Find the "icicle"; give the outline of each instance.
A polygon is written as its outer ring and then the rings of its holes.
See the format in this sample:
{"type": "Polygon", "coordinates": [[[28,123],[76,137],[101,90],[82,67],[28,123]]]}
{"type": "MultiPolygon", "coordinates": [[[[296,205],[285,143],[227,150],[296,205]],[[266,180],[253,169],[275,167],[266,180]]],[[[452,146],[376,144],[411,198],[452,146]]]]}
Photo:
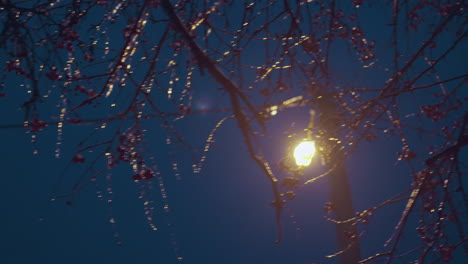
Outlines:
{"type": "Polygon", "coordinates": [[[203,151],[203,154],[200,160],[197,164],[192,164],[193,172],[196,174],[200,173],[203,165],[205,163],[207,155],[211,145],[214,141],[214,136],[219,127],[228,119],[232,117],[233,116],[228,116],[220,120],[212,130],[207,138],[205,147],[203,151]]]}
{"type": "MultiPolygon", "coordinates": [[[[112,206],[113,201],[112,180],[112,178],[111,169],[108,169],[106,177],[106,190],[105,194],[107,199],[108,215],[109,223],[111,223],[113,231],[113,236],[115,241],[117,245],[121,245],[122,243],[118,229],[116,218],[114,217],[113,210],[113,204],[112,206]]],[[[111,155],[108,155],[108,159],[110,159],[111,155]]]]}

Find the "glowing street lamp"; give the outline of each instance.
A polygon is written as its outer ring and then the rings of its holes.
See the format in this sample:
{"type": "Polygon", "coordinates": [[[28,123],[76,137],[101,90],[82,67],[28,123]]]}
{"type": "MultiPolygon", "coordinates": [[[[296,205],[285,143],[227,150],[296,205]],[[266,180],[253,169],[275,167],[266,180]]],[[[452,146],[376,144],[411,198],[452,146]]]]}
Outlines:
{"type": "Polygon", "coordinates": [[[313,157],[315,153],[316,148],[315,147],[315,142],[311,140],[305,139],[307,140],[304,140],[295,148],[294,153],[294,157],[297,165],[300,166],[309,166],[313,157]]]}
{"type": "Polygon", "coordinates": [[[295,148],[294,153],[294,157],[297,165],[300,166],[309,166],[314,155],[316,151],[315,143],[312,139],[312,133],[314,125],[315,113],[314,109],[310,109],[309,114],[310,114],[310,118],[307,129],[307,134],[305,139],[295,148]]]}

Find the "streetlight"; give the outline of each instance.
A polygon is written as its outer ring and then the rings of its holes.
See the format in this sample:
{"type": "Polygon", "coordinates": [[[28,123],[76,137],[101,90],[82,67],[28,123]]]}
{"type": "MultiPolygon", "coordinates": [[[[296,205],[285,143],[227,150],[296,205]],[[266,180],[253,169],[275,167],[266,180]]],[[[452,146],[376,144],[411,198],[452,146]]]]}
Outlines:
{"type": "Polygon", "coordinates": [[[315,142],[309,139],[306,139],[301,142],[297,146],[294,151],[294,157],[297,165],[300,166],[309,166],[314,155],[316,150],[315,146],[315,142]]]}
{"type": "Polygon", "coordinates": [[[315,111],[312,109],[309,110],[310,117],[307,129],[307,135],[305,139],[297,145],[297,146],[294,151],[294,157],[297,165],[300,166],[309,166],[313,157],[315,154],[316,150],[315,143],[312,139],[312,132],[314,124],[315,111]]]}

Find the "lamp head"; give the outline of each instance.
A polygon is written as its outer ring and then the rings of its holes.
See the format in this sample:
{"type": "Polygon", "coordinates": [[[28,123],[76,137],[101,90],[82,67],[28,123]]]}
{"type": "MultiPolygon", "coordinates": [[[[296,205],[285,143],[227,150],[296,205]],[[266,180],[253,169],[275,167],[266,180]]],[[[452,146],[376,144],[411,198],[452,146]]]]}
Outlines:
{"type": "Polygon", "coordinates": [[[304,140],[295,148],[294,153],[294,157],[297,165],[300,166],[306,166],[310,165],[312,159],[315,153],[316,148],[315,147],[315,142],[311,140],[305,139],[307,140],[304,140]]]}

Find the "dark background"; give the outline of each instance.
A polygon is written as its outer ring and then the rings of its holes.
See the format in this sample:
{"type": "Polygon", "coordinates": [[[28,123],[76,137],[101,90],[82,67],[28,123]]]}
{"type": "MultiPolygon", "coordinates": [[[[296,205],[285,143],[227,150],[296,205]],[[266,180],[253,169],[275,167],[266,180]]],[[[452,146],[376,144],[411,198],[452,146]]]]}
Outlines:
{"type": "MultiPolygon", "coordinates": [[[[132,171],[128,168],[118,168],[112,172],[113,203],[109,205],[104,190],[107,186],[103,179],[72,197],[50,201],[57,192],[56,186],[62,176],[64,180],[59,189],[66,190],[86,168],[81,164],[67,165],[74,153],[74,147],[91,129],[65,126],[61,159],[54,159],[57,137],[56,128],[50,126],[39,133],[37,144],[31,144],[31,134],[24,128],[0,129],[0,160],[2,181],[0,185],[0,263],[71,263],[177,263],[177,257],[183,257],[184,263],[286,263],[291,264],[336,263],[336,259],[323,257],[335,253],[335,241],[334,225],[325,220],[323,207],[327,200],[327,182],[325,178],[299,189],[295,200],[288,203],[282,215],[284,237],[281,244],[275,244],[277,230],[274,208],[269,205],[273,199],[270,184],[248,155],[235,121],[229,118],[217,133],[202,172],[196,175],[191,172],[191,153],[166,145],[164,134],[155,122],[148,121],[148,131],[155,137],[148,141],[148,148],[155,153],[168,196],[170,215],[163,211],[164,201],[160,198],[158,182],[154,179],[152,198],[155,204],[154,222],[159,230],[153,231],[146,221],[143,206],[144,199],[139,199],[139,185],[131,181],[132,171]],[[180,169],[180,180],[172,168],[176,160],[180,169]],[[39,150],[39,155],[33,155],[34,148],[39,150]],[[115,243],[115,234],[122,245],[115,243]],[[115,218],[116,226],[108,222],[115,218]]],[[[407,164],[396,161],[400,146],[397,139],[384,137],[370,143],[362,143],[346,162],[356,211],[360,211],[384,201],[410,186],[409,168],[407,164]]],[[[379,211],[369,219],[369,225],[362,228],[365,233],[361,241],[363,257],[378,253],[390,236],[404,206],[401,202],[379,211]]],[[[271,123],[270,141],[265,142],[264,150],[273,161],[279,162],[285,155],[289,143],[284,132],[293,121],[300,127],[308,121],[307,108],[282,111],[271,123]]],[[[177,127],[195,144],[202,147],[211,129],[225,114],[208,114],[191,115],[177,127]]],[[[357,75],[360,82],[373,86],[382,83],[384,75],[364,74],[358,69],[346,64],[346,52],[331,54],[331,63],[337,75],[344,79],[357,75]]],[[[213,83],[205,84],[199,75],[193,86],[204,85],[204,89],[196,90],[194,105],[200,109],[213,109],[226,107],[226,95],[222,96],[213,83]]],[[[21,124],[23,120],[21,106],[26,94],[18,91],[0,100],[0,124],[21,124]]],[[[378,21],[385,25],[386,17],[380,18],[377,12],[361,17],[363,23],[378,42],[389,42],[389,32],[374,26],[378,21]]],[[[410,218],[402,246],[414,243],[416,219],[410,218]]],[[[411,138],[420,150],[425,151],[430,139],[412,133],[411,138]]],[[[317,157],[306,173],[312,177],[324,171],[317,157]]],[[[383,59],[390,58],[390,51],[383,47],[376,55],[383,59]]],[[[459,60],[449,67],[466,69],[466,63],[459,60]]],[[[412,98],[404,97],[400,105],[410,107],[412,98]]],[[[16,87],[22,82],[19,78],[8,85],[16,87]]]]}

